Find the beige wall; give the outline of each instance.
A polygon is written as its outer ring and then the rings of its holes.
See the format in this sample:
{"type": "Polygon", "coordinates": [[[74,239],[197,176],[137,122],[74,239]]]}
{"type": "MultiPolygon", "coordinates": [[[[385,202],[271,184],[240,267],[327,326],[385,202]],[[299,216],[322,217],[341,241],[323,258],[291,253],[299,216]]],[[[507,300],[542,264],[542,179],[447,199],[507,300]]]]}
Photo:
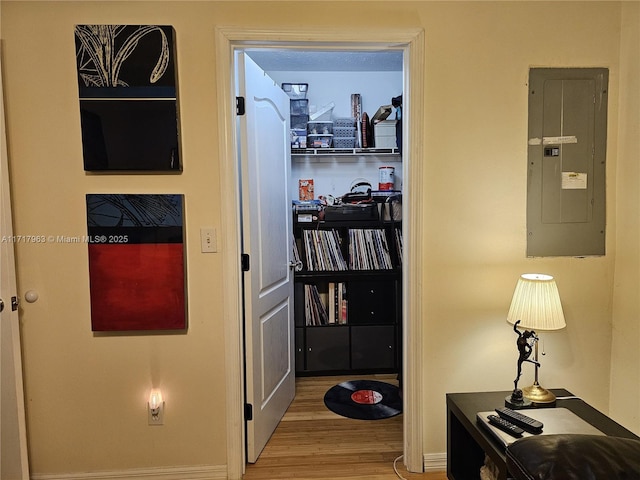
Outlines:
{"type": "Polygon", "coordinates": [[[640,2],[623,4],[622,17],[620,64],[620,102],[619,159],[617,169],[617,193],[619,197],[616,215],[618,220],[613,313],[612,371],[611,380],[610,413],[620,422],[633,428],[637,434],[640,430],[640,382],[633,380],[640,378],[640,323],[639,318],[640,306],[640,166],[638,162],[640,152],[640,2]]]}
{"type": "MultiPolygon", "coordinates": [[[[544,336],[547,354],[541,371],[542,385],[566,387],[638,431],[638,366],[640,306],[629,298],[638,293],[638,53],[638,3],[590,2],[469,2],[344,2],[322,4],[246,2],[24,2],[3,1],[0,5],[9,152],[16,234],[81,235],[85,233],[84,194],[106,192],[185,193],[186,201],[189,328],[187,335],[95,336],[90,331],[86,246],[73,244],[17,245],[19,292],[37,288],[41,300],[22,307],[25,378],[32,473],[45,474],[170,466],[222,466],[226,463],[224,348],[221,313],[222,253],[203,255],[199,248],[199,226],[234,227],[221,224],[221,211],[214,30],[217,25],[296,27],[301,23],[343,30],[356,22],[364,27],[423,27],[426,33],[425,104],[414,109],[425,121],[424,194],[423,270],[425,454],[445,453],[445,392],[510,389],[515,372],[515,336],[504,320],[518,274],[534,270],[556,276],[567,319],[567,329],[544,336]],[[608,161],[607,256],[598,258],[526,259],[525,213],[528,69],[533,66],[594,66],[610,68],[608,161]],[[184,172],[180,175],[86,175],[82,169],[73,32],[77,23],[171,24],[176,28],[184,172]],[[150,387],[162,386],[167,403],[164,427],[147,427],[145,403],[150,387]]],[[[532,381],[528,371],[521,383],[532,381]]]]}

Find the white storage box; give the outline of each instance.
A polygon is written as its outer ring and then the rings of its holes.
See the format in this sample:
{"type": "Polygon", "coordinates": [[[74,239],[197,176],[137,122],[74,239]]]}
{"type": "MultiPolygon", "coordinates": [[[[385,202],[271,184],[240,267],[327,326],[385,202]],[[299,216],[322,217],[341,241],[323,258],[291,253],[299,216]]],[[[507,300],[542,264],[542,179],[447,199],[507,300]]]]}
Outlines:
{"type": "Polygon", "coordinates": [[[379,122],[374,125],[374,140],[376,148],[397,148],[396,135],[396,120],[385,120],[379,122]]]}

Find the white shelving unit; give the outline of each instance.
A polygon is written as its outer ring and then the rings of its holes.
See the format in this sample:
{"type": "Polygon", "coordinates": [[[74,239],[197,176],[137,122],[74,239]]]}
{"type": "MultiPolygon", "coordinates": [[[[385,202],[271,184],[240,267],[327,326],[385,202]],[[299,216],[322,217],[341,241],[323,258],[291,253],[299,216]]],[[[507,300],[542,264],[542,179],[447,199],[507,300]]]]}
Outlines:
{"type": "Polygon", "coordinates": [[[333,148],[309,148],[305,149],[292,149],[291,153],[292,157],[309,156],[359,156],[363,155],[372,156],[399,156],[400,154],[398,148],[343,148],[339,149],[333,148]]]}

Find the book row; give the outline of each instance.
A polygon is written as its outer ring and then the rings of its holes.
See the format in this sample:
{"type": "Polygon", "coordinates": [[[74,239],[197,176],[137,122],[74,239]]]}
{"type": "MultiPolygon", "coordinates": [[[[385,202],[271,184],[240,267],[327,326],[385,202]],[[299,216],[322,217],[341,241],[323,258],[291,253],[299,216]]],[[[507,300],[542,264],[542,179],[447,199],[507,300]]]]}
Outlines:
{"type": "Polygon", "coordinates": [[[342,282],[329,282],[327,292],[320,292],[315,284],[304,284],[305,325],[310,326],[336,324],[347,324],[348,303],[346,293],[346,283],[342,282]]]}

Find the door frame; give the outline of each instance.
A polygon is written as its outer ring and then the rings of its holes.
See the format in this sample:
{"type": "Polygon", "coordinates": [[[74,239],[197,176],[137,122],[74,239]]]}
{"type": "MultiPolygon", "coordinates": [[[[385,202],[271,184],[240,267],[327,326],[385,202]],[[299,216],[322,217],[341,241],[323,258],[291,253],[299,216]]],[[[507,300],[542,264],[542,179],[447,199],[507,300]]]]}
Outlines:
{"type": "Polygon", "coordinates": [[[410,472],[424,471],[423,450],[424,433],[422,409],[423,388],[422,269],[421,234],[423,230],[422,199],[420,194],[423,175],[424,120],[420,106],[424,104],[424,30],[415,28],[391,29],[347,29],[329,32],[321,28],[251,28],[220,26],[215,31],[219,130],[220,178],[221,198],[226,200],[221,212],[222,217],[223,285],[223,316],[225,344],[227,479],[240,480],[245,469],[244,388],[244,349],[242,313],[241,237],[240,178],[235,117],[235,90],[234,49],[249,47],[365,49],[402,48],[404,53],[404,98],[409,100],[403,107],[403,118],[408,120],[403,132],[403,221],[405,258],[411,258],[411,262],[403,268],[403,397],[404,464],[410,472]]]}

